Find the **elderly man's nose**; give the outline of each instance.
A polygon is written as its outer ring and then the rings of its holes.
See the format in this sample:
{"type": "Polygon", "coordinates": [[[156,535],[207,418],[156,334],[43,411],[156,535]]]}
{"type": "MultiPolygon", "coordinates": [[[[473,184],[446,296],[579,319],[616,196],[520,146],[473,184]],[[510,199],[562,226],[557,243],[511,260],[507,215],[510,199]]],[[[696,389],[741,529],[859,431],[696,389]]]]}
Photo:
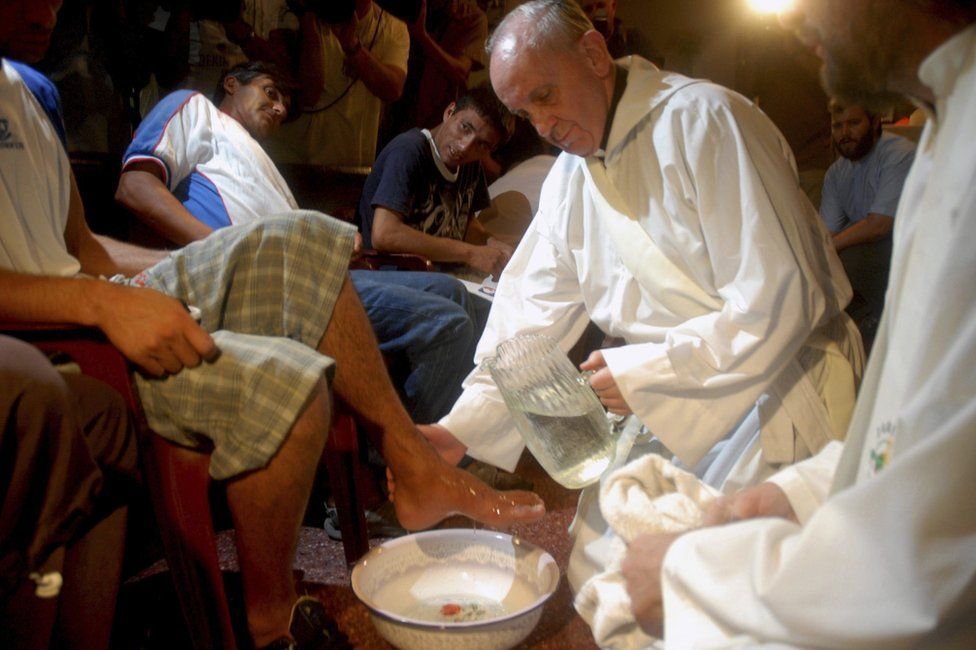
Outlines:
{"type": "Polygon", "coordinates": [[[531,114],[530,117],[530,122],[537,132],[542,138],[546,138],[553,127],[554,121],[548,113],[539,111],[531,114]]]}

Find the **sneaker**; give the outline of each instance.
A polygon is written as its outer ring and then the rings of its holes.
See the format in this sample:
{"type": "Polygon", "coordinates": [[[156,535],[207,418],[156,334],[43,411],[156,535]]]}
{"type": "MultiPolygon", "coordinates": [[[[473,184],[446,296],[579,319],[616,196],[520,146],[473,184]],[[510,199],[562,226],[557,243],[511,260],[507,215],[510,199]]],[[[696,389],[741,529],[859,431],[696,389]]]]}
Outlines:
{"type": "Polygon", "coordinates": [[[299,598],[293,606],[289,626],[289,630],[294,640],[294,647],[300,650],[322,650],[334,648],[351,648],[348,638],[340,631],[334,621],[329,618],[322,603],[315,598],[307,595],[299,598]]]}
{"type": "MultiPolygon", "coordinates": [[[[374,510],[366,510],[364,516],[366,521],[369,538],[380,537],[386,538],[403,536],[408,532],[401,526],[396,518],[393,502],[387,501],[374,510]]],[[[339,525],[337,509],[333,506],[326,506],[326,515],[323,526],[327,534],[332,540],[341,541],[342,535],[339,525]]]]}

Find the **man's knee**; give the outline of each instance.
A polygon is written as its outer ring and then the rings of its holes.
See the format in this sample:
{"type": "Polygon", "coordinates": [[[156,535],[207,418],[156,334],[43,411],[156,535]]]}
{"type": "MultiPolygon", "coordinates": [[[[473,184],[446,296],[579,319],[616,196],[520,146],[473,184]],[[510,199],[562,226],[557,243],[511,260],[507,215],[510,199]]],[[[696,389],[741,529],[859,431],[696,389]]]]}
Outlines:
{"type": "Polygon", "coordinates": [[[285,442],[313,453],[320,453],[331,428],[334,407],[330,388],[327,381],[322,379],[314,387],[290,432],[285,442]]]}
{"type": "Polygon", "coordinates": [[[8,337],[0,337],[0,350],[2,357],[0,364],[0,385],[2,393],[0,406],[9,418],[15,415],[15,410],[23,410],[38,414],[43,414],[58,418],[70,408],[69,392],[61,374],[57,371],[43,354],[31,345],[8,337]]]}
{"type": "Polygon", "coordinates": [[[139,481],[138,452],[135,424],[124,400],[117,391],[97,380],[82,375],[69,375],[64,378],[73,400],[73,407],[92,453],[99,465],[109,478],[131,486],[139,481]]]}

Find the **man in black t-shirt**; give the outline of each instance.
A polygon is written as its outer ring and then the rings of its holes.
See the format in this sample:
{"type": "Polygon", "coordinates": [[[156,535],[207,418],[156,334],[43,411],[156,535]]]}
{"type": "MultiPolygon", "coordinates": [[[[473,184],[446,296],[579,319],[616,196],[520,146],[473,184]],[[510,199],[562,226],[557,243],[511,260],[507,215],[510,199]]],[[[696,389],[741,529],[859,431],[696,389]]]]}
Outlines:
{"type": "Polygon", "coordinates": [[[443,123],[431,129],[413,129],[394,138],[379,155],[365,184],[358,211],[365,247],[390,252],[408,252],[422,255],[435,262],[464,263],[485,274],[500,275],[512,251],[506,245],[491,239],[473,217],[490,202],[480,160],[510,134],[513,118],[487,87],[478,87],[445,108],[443,123]]]}

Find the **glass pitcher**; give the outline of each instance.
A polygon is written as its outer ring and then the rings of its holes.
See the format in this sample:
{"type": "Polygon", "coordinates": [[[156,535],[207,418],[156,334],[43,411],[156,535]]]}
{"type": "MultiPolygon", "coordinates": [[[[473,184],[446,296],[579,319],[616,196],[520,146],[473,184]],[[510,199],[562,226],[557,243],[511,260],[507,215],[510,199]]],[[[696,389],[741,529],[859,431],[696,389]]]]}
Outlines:
{"type": "Polygon", "coordinates": [[[495,355],[483,361],[481,365],[491,374],[529,450],[554,480],[571,489],[581,488],[598,480],[614,459],[615,441],[604,409],[585,376],[578,371],[553,339],[543,335],[532,334],[519,336],[502,342],[497,346],[495,355]]]}

